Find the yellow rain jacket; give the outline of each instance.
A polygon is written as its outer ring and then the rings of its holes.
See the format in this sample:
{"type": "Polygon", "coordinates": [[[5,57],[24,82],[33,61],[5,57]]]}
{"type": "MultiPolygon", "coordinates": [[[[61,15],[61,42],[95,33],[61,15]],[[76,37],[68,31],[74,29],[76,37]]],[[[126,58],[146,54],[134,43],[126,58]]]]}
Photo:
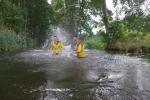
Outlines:
{"type": "Polygon", "coordinates": [[[61,53],[62,51],[63,46],[61,42],[58,42],[57,44],[53,42],[51,44],[51,49],[53,53],[58,54],[56,53],[61,53]]]}
{"type": "Polygon", "coordinates": [[[84,48],[84,47],[82,43],[81,43],[76,46],[76,51],[77,57],[81,58],[85,57],[84,48]]]}

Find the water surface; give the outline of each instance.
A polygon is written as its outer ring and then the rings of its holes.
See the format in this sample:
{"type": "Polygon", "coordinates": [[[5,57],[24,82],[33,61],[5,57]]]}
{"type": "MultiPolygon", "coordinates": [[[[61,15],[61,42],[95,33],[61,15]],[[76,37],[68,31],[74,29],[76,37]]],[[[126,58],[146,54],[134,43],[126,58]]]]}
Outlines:
{"type": "Polygon", "coordinates": [[[103,51],[86,51],[87,57],[82,59],[79,59],[70,55],[67,51],[60,56],[52,56],[47,50],[37,49],[32,49],[34,50],[29,50],[14,54],[9,54],[5,56],[0,56],[0,100],[149,100],[150,96],[150,55],[135,56],[131,56],[122,54],[110,54],[103,51]]]}

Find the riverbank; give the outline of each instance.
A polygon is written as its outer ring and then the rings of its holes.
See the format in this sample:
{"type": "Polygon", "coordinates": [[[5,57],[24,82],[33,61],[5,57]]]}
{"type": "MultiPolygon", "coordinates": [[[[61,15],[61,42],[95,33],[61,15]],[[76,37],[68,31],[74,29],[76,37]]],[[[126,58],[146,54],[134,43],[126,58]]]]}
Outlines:
{"type": "Polygon", "coordinates": [[[95,35],[91,37],[87,36],[84,36],[84,40],[83,40],[85,44],[86,48],[100,50],[112,51],[128,53],[150,53],[150,35],[148,34],[145,35],[141,34],[143,35],[128,34],[128,36],[125,36],[114,41],[113,41],[109,44],[107,44],[103,37],[103,35],[102,37],[99,33],[99,35],[95,35]]]}
{"type": "Polygon", "coordinates": [[[25,35],[18,35],[14,32],[8,31],[0,31],[0,53],[8,52],[9,50],[9,52],[12,51],[25,49],[35,47],[36,45],[36,40],[32,38],[25,35]]]}
{"type": "Polygon", "coordinates": [[[150,53],[150,35],[148,34],[144,36],[135,35],[131,35],[126,38],[122,39],[119,39],[113,43],[112,43],[106,47],[106,50],[117,51],[122,51],[128,53],[150,53]]]}

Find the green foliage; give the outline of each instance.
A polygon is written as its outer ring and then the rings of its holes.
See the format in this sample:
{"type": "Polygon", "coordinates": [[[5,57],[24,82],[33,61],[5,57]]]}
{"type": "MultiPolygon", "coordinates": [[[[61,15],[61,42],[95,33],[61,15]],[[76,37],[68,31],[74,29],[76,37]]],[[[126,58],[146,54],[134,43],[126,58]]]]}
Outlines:
{"type": "Polygon", "coordinates": [[[1,8],[0,6],[1,10],[0,11],[2,19],[1,17],[2,20],[3,18],[3,25],[7,26],[8,28],[12,29],[16,32],[18,33],[19,32],[23,31],[23,27],[24,21],[23,11],[20,7],[15,5],[16,4],[12,4],[9,0],[3,0],[0,2],[1,8]]]}
{"type": "Polygon", "coordinates": [[[91,4],[97,9],[100,9],[101,8],[102,0],[91,0],[91,4]]]}
{"type": "Polygon", "coordinates": [[[57,25],[60,25],[70,33],[73,35],[78,35],[76,34],[81,33],[82,29],[83,30],[92,35],[93,34],[91,30],[92,30],[91,20],[92,22],[90,15],[87,13],[86,12],[90,7],[89,8],[90,2],[86,0],[52,0],[52,7],[54,11],[54,19],[57,25]]]}
{"type": "MultiPolygon", "coordinates": [[[[115,5],[122,4],[122,9],[125,13],[125,19],[118,21],[113,21],[112,15],[111,11],[107,9],[106,4],[106,0],[53,0],[51,5],[48,4],[47,0],[0,0],[0,30],[5,29],[5,31],[1,32],[0,37],[0,44],[1,50],[8,50],[18,48],[25,48],[33,45],[34,41],[26,36],[36,37],[39,43],[43,41],[50,26],[60,26],[73,35],[77,35],[78,33],[87,32],[91,37],[84,35],[84,41],[88,48],[96,49],[105,48],[105,47],[110,48],[120,48],[122,49],[149,47],[149,37],[147,40],[148,35],[150,31],[150,22],[149,11],[146,12],[141,9],[141,5],[147,0],[113,0],[115,5]],[[99,35],[93,36],[92,28],[96,26],[100,28],[105,26],[106,32],[99,35]],[[91,15],[95,15],[95,16],[99,15],[101,18],[101,22],[96,22],[92,20],[91,15]],[[12,29],[13,33],[9,31],[7,31],[12,29]],[[101,24],[99,27],[97,23],[101,24]]],[[[121,9],[115,11],[121,11],[121,9]]]]}
{"type": "Polygon", "coordinates": [[[2,12],[0,12],[0,28],[3,26],[4,20],[2,16],[2,12]]]}
{"type": "Polygon", "coordinates": [[[137,32],[139,33],[135,32],[126,32],[125,31],[124,36],[119,39],[114,42],[116,43],[111,43],[107,49],[116,50],[121,50],[129,52],[150,52],[150,37],[149,33],[150,35],[149,31],[148,33],[137,32]]]}
{"type": "Polygon", "coordinates": [[[142,13],[138,14],[127,15],[124,20],[123,20],[127,27],[129,31],[144,32],[150,32],[150,27],[149,29],[150,25],[150,17],[148,14],[147,16],[142,13]]]}
{"type": "Polygon", "coordinates": [[[35,40],[25,36],[17,35],[15,33],[11,32],[0,32],[0,52],[6,51],[10,51],[18,49],[24,49],[22,48],[32,47],[36,45],[36,41],[35,40]]]}
{"type": "Polygon", "coordinates": [[[113,22],[112,22],[109,28],[109,32],[107,33],[102,33],[103,40],[106,44],[107,43],[108,46],[113,43],[114,43],[121,38],[125,37],[124,36],[124,33],[122,32],[126,32],[126,29],[124,24],[119,21],[115,21],[113,22]]]}
{"type": "Polygon", "coordinates": [[[50,6],[47,2],[47,0],[27,0],[25,4],[26,5],[27,15],[27,27],[30,33],[33,33],[34,36],[43,35],[45,35],[46,32],[49,27],[50,23],[50,19],[51,13],[50,15],[51,10],[50,6]]]}
{"type": "Polygon", "coordinates": [[[90,49],[99,49],[97,50],[104,49],[105,48],[105,44],[106,43],[102,42],[102,37],[99,35],[87,36],[89,35],[83,35],[83,39],[86,47],[90,49]]]}
{"type": "Polygon", "coordinates": [[[21,34],[30,36],[38,38],[38,42],[39,41],[43,42],[42,41],[46,35],[46,33],[49,27],[51,22],[52,22],[50,19],[53,13],[52,14],[52,9],[48,3],[47,0],[0,0],[0,29],[3,27],[8,28],[6,29],[15,31],[16,34],[21,34]],[[30,33],[28,34],[23,34],[25,33],[30,33]]]}

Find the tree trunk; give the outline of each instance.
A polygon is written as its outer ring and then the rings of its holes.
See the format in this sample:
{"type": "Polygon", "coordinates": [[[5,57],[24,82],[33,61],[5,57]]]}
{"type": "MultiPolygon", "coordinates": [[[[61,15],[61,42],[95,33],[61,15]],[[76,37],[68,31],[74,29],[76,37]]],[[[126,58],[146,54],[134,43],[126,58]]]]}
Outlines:
{"type": "Polygon", "coordinates": [[[109,22],[108,21],[108,16],[106,4],[106,0],[102,0],[102,8],[103,18],[104,26],[105,24],[106,33],[108,33],[109,22]]]}

